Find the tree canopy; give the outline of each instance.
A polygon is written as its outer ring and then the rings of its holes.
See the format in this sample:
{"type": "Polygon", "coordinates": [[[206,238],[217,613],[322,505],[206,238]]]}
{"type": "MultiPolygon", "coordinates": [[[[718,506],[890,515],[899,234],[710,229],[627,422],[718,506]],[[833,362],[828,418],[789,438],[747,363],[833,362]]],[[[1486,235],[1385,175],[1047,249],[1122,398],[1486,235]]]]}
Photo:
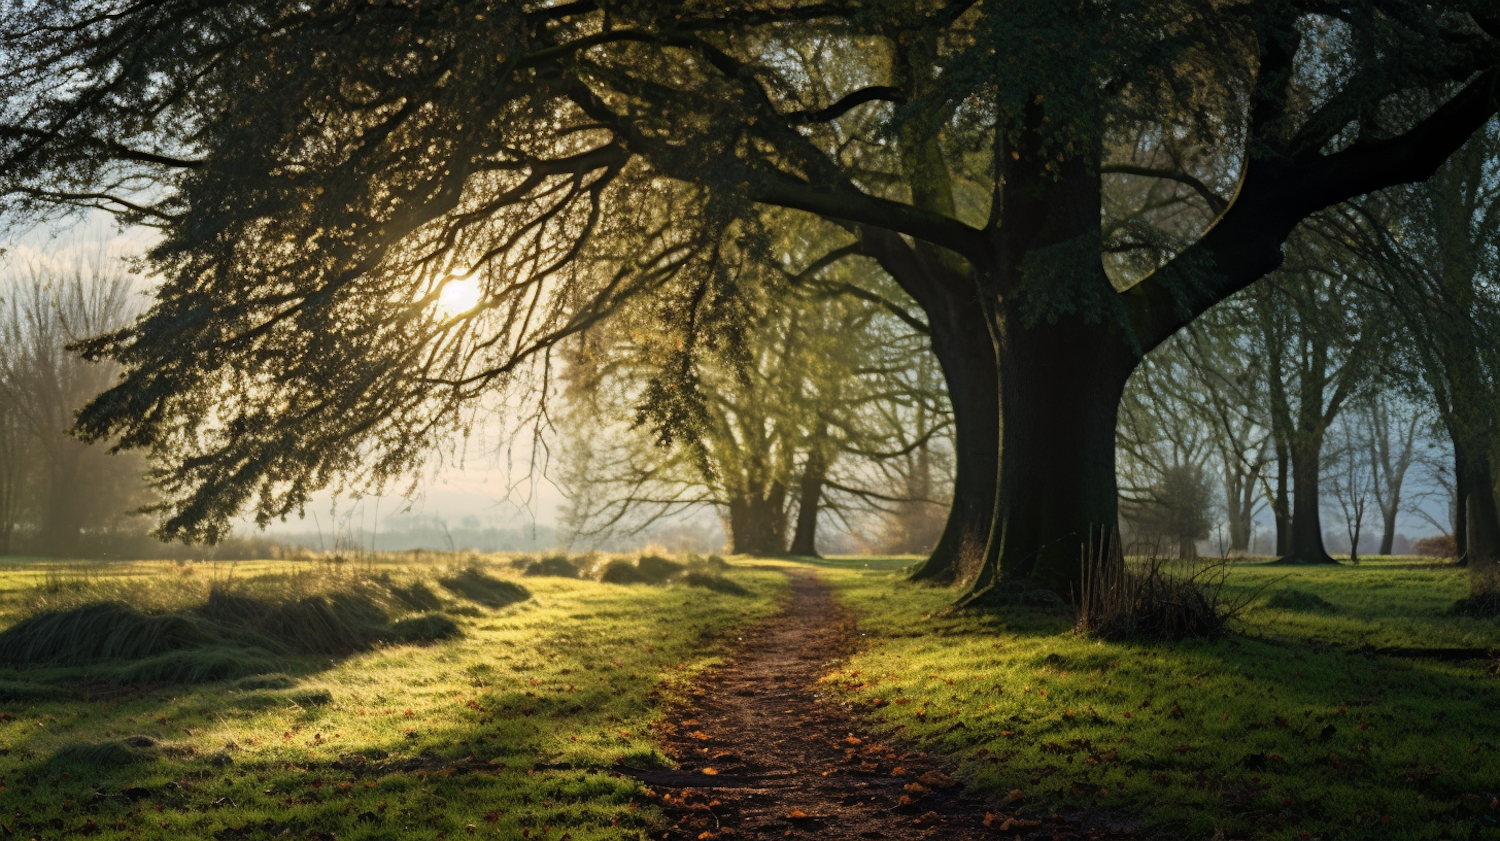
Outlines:
{"type": "Polygon", "coordinates": [[[873,258],[924,311],[955,409],[958,473],[949,525],[923,575],[938,580],[972,579],[976,599],[1002,577],[1025,577],[1067,593],[1083,546],[1116,519],[1113,411],[1140,356],[1219,301],[1279,266],[1284,239],[1309,214],[1363,193],[1425,178],[1495,113],[1500,27],[1489,2],[1121,0],[1060,5],[994,0],[850,0],[486,2],[16,0],[0,22],[0,195],[12,223],[75,207],[101,207],[163,233],[148,259],[161,280],[153,307],[134,325],[82,345],[89,355],[119,360],[126,375],[79,415],[80,433],[152,450],[160,460],[166,536],[212,539],[246,505],[263,520],[291,512],[341,473],[389,478],[412,467],[426,441],[464,405],[641,294],[655,297],[661,319],[686,327],[674,380],[653,391],[667,434],[692,433],[696,356],[711,343],[734,342],[748,296],[726,264],[775,247],[765,232],[782,208],[823,220],[827,251],[795,257],[804,273],[856,254],[873,258]],[[445,283],[478,277],[484,295],[463,313],[435,306],[445,283]]]}

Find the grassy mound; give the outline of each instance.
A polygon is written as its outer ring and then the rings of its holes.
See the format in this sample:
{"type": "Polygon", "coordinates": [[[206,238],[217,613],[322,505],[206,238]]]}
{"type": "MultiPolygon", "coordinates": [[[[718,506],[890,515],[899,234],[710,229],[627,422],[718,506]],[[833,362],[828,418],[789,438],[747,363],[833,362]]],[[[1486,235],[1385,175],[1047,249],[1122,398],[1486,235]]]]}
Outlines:
{"type": "Polygon", "coordinates": [[[596,565],[592,571],[592,576],[603,583],[624,584],[643,584],[662,585],[679,578],[689,570],[688,565],[657,555],[643,555],[634,561],[624,558],[615,558],[596,565]]]}
{"type": "Polygon", "coordinates": [[[613,559],[594,567],[593,576],[600,582],[614,584],[633,584],[652,583],[650,579],[640,571],[636,564],[626,559],[613,559]]]}
{"type": "Polygon", "coordinates": [[[295,681],[288,675],[281,673],[265,673],[243,678],[235,682],[234,687],[244,691],[289,689],[295,685],[295,681]]]}
{"type": "MultiPolygon", "coordinates": [[[[55,667],[83,669],[86,677],[120,683],[198,683],[251,677],[272,683],[290,658],[339,656],[365,651],[382,642],[421,643],[450,639],[462,633],[451,618],[430,613],[393,622],[390,615],[414,604],[442,604],[425,584],[399,585],[377,579],[345,581],[323,592],[310,594],[290,589],[250,591],[214,585],[201,603],[149,614],[126,604],[110,601],[46,611],[24,619],[0,634],[0,664],[24,667],[55,667]]],[[[492,604],[501,603],[504,594],[521,588],[477,573],[461,576],[459,586],[492,604]]],[[[0,686],[0,695],[25,696],[41,689],[7,691],[0,686]]]]}
{"type": "Polygon", "coordinates": [[[443,588],[460,597],[492,609],[498,609],[529,599],[531,594],[524,588],[517,584],[493,577],[477,566],[470,566],[453,575],[441,578],[437,581],[443,588]]]}
{"type": "Polygon", "coordinates": [[[443,605],[442,599],[424,582],[419,581],[404,585],[393,583],[386,576],[385,581],[387,589],[392,599],[403,607],[415,611],[430,611],[440,609],[443,605]]]}
{"type": "Polygon", "coordinates": [[[230,632],[247,631],[269,638],[295,652],[317,654],[346,654],[365,649],[383,636],[389,625],[388,615],[372,598],[361,592],[335,592],[288,600],[252,597],[216,587],[210,591],[207,602],[195,611],[197,615],[230,632]]]}
{"type": "Polygon", "coordinates": [[[687,557],[687,564],[690,569],[704,569],[715,572],[724,572],[731,568],[729,563],[720,556],[715,554],[705,557],[690,553],[687,557]]]}
{"type": "Polygon", "coordinates": [[[1324,613],[1334,613],[1338,611],[1337,606],[1316,594],[1291,588],[1280,588],[1271,593],[1266,602],[1267,607],[1282,610],[1324,613]]]}
{"type": "Polygon", "coordinates": [[[282,661],[264,648],[213,645],[208,647],[175,651],[140,660],[129,660],[111,665],[98,675],[120,683],[163,683],[190,684],[235,679],[277,668],[282,661]]]}
{"type": "Polygon", "coordinates": [[[686,565],[658,555],[642,555],[636,563],[636,568],[645,579],[652,583],[664,583],[684,573],[687,569],[686,565]]]}
{"type": "Polygon", "coordinates": [[[26,683],[9,680],[0,680],[0,704],[13,705],[40,702],[65,700],[69,694],[64,688],[46,685],[26,683]]]}
{"type": "Polygon", "coordinates": [[[740,596],[749,595],[749,591],[744,587],[736,582],[722,576],[695,570],[690,570],[675,579],[674,583],[686,586],[701,588],[724,594],[740,596]]]}
{"type": "Polygon", "coordinates": [[[23,620],[0,635],[0,662],[27,665],[83,665],[108,660],[146,658],[211,642],[212,638],[194,617],[176,615],[148,616],[125,604],[106,602],[60,612],[43,613],[23,620]]]}
{"type": "Polygon", "coordinates": [[[47,760],[47,764],[54,766],[89,766],[95,768],[121,768],[147,760],[152,757],[132,749],[119,742],[90,742],[78,741],[67,743],[58,748],[47,760]]]}
{"type": "Polygon", "coordinates": [[[430,613],[401,620],[391,626],[390,639],[395,642],[414,644],[434,642],[453,638],[462,634],[459,626],[451,619],[440,614],[430,613]]]}
{"type": "Polygon", "coordinates": [[[537,576],[567,578],[577,579],[580,574],[580,569],[563,554],[549,556],[538,561],[531,561],[523,568],[523,574],[530,576],[537,576]]]}

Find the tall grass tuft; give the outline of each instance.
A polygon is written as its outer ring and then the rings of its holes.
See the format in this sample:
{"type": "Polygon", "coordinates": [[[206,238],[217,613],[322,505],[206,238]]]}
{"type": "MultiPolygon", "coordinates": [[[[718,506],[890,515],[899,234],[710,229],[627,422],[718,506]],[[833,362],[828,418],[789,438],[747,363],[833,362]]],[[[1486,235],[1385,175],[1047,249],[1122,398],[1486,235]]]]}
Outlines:
{"type": "Polygon", "coordinates": [[[23,620],[0,635],[0,662],[30,665],[84,665],[106,660],[139,659],[212,642],[214,636],[192,617],[179,615],[147,616],[131,606],[115,602],[105,602],[79,607],[68,611],[43,613],[23,620]]]}

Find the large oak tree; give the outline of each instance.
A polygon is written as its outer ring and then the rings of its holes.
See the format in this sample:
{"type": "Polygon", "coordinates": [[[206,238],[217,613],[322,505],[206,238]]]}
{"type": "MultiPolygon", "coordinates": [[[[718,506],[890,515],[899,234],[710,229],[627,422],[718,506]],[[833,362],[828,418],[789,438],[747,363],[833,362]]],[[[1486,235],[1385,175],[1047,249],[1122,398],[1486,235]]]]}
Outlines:
{"type": "MultiPolygon", "coordinates": [[[[662,314],[701,336],[735,310],[736,286],[718,268],[726,243],[742,241],[741,224],[769,206],[801,211],[829,225],[833,259],[856,254],[877,260],[925,312],[955,410],[958,470],[949,526],[919,578],[970,581],[973,600],[1005,577],[1070,591],[1082,548],[1117,520],[1113,451],[1116,403],[1141,356],[1217,302],[1279,266],[1283,240],[1310,213],[1372,190],[1423,179],[1495,112],[1500,30],[1489,1],[1087,0],[1057,4],[1020,0],[562,0],[558,2],[15,0],[0,19],[0,193],[13,220],[67,206],[103,207],[164,233],[149,259],[162,278],[154,307],[134,326],[85,345],[89,355],[118,359],[127,376],[80,415],[79,431],[157,453],[169,536],[212,537],[244,506],[269,519],[297,509],[310,491],[352,471],[377,479],[407,470],[432,434],[464,404],[639,294],[660,296],[662,314]],[[1175,201],[1112,223],[1105,188],[1137,178],[1163,181],[1175,201]],[[481,277],[486,296],[460,314],[432,306],[455,275],[481,277]]],[[[682,381],[659,390],[667,418],[692,418],[694,339],[680,349],[682,381]]]]}

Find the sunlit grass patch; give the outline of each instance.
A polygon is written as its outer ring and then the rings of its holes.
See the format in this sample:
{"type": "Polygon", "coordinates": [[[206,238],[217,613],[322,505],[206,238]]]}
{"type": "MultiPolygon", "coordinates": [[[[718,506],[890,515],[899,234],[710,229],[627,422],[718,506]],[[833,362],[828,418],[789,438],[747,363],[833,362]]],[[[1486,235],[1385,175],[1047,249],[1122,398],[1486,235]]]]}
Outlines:
{"type": "MultiPolygon", "coordinates": [[[[15,718],[0,722],[0,779],[7,808],[0,820],[24,837],[82,831],[102,838],[307,837],[315,831],[345,837],[427,838],[468,836],[603,839],[638,837],[657,826],[657,814],[637,783],[604,771],[618,760],[645,767],[666,765],[651,739],[661,708],[720,655],[727,632],[768,615],[785,586],[780,574],[736,568],[727,575],[751,594],[750,598],[682,587],[620,587],[583,580],[520,576],[502,564],[478,560],[486,577],[526,587],[533,598],[498,609],[480,607],[435,584],[452,570],[439,559],[435,564],[384,563],[357,577],[428,583],[443,605],[439,619],[456,624],[463,635],[417,648],[388,642],[338,658],[291,658],[260,675],[194,686],[151,685],[117,690],[80,682],[37,683],[34,669],[0,669],[0,689],[45,686],[68,694],[66,698],[33,697],[3,706],[15,718]],[[454,614],[449,607],[472,607],[477,615],[454,614]]],[[[14,622],[28,584],[0,599],[0,610],[14,622]]],[[[269,587],[299,566],[257,567],[269,587]]],[[[132,566],[137,575],[175,576],[173,564],[132,566]]],[[[432,617],[437,611],[412,609],[405,618],[432,617]]]]}
{"type": "Polygon", "coordinates": [[[1234,567],[1226,588],[1254,598],[1240,632],[1219,640],[1171,643],[1109,642],[1074,635],[1066,618],[1027,609],[953,617],[938,614],[954,595],[951,591],[903,585],[890,573],[828,567],[824,573],[859,617],[869,644],[828,679],[888,732],[958,761],[960,774],[976,787],[999,797],[1018,789],[1028,810],[1100,808],[1136,816],[1160,837],[1337,838],[1500,838],[1500,723],[1500,684],[1483,659],[1459,662],[1368,655],[1364,647],[1500,646],[1500,624],[1442,615],[1467,585],[1461,570],[1391,563],[1324,569],[1234,567]],[[1280,587],[1335,604],[1338,612],[1321,612],[1273,598],[1280,587]]]}

